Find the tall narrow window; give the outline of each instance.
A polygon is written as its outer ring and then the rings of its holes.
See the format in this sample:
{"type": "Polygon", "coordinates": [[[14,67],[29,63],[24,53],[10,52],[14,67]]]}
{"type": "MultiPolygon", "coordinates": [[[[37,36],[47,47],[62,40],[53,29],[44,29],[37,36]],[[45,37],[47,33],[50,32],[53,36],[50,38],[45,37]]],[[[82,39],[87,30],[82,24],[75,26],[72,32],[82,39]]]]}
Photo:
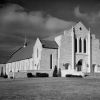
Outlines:
{"type": "Polygon", "coordinates": [[[38,47],[37,49],[37,59],[38,57],[38,47]]]}
{"type": "Polygon", "coordinates": [[[82,52],[82,41],[80,37],[79,42],[79,52],[82,52]]]}
{"type": "Polygon", "coordinates": [[[84,39],[84,53],[86,53],[86,39],[84,39]]]}
{"type": "Polygon", "coordinates": [[[50,69],[52,69],[52,53],[50,56],[50,69]]]}
{"type": "Polygon", "coordinates": [[[77,39],[76,37],[74,43],[76,44],[74,45],[75,53],[77,52],[77,39]]]}

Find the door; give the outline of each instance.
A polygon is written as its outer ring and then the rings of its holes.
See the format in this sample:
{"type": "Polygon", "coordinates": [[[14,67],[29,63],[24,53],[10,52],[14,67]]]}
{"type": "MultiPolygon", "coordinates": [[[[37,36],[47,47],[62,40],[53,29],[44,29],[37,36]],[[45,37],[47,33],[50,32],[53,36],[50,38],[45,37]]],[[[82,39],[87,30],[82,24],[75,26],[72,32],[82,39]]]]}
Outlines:
{"type": "Polygon", "coordinates": [[[77,71],[82,71],[82,66],[83,60],[81,60],[83,59],[79,60],[76,66],[77,67],[77,71]]]}

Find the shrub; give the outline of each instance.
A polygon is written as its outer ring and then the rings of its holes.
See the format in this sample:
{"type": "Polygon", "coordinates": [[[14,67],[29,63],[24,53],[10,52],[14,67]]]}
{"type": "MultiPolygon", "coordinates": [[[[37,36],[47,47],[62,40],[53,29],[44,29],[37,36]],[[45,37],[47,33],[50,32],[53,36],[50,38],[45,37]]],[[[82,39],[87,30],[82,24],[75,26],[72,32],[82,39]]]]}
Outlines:
{"type": "Polygon", "coordinates": [[[84,77],[87,77],[89,75],[85,74],[84,77]]]}
{"type": "Polygon", "coordinates": [[[27,73],[27,77],[33,77],[32,73],[27,73]]]}
{"type": "Polygon", "coordinates": [[[58,77],[58,73],[57,66],[55,66],[53,73],[53,77],[58,77]]]}
{"type": "Polygon", "coordinates": [[[4,75],[2,71],[1,73],[1,77],[5,76],[4,75]]]}
{"type": "Polygon", "coordinates": [[[8,78],[8,74],[7,76],[6,74],[2,77],[7,78],[8,78]]]}
{"type": "Polygon", "coordinates": [[[75,77],[82,78],[82,76],[81,75],[77,75],[67,74],[66,77],[73,77],[77,78],[75,77]]]}
{"type": "Polygon", "coordinates": [[[72,77],[72,75],[71,74],[67,74],[66,77],[72,77]]]}
{"type": "Polygon", "coordinates": [[[13,79],[15,77],[11,76],[10,79],[13,79]]]}
{"type": "Polygon", "coordinates": [[[58,76],[61,77],[61,68],[59,68],[58,76]]]}
{"type": "Polygon", "coordinates": [[[36,73],[36,77],[49,77],[48,73],[36,73]]]}

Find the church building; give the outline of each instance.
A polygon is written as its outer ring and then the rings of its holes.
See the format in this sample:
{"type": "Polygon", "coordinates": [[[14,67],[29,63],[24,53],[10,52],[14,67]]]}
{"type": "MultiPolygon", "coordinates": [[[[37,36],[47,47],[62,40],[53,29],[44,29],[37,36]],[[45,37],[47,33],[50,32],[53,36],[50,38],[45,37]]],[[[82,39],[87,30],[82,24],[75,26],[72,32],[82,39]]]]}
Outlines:
{"type": "Polygon", "coordinates": [[[20,48],[9,60],[6,64],[6,75],[7,73],[8,77],[12,77],[11,76],[16,78],[19,77],[26,77],[28,72],[30,72],[35,75],[37,72],[44,73],[48,73],[51,78],[55,67],[56,65],[58,70],[60,69],[61,71],[61,76],[64,77],[68,74],[75,75],[83,75],[89,73],[100,73],[100,49],[99,44],[100,46],[99,39],[96,39],[95,35],[93,34],[91,34],[90,29],[88,29],[84,26],[82,22],[78,22],[80,23],[77,23],[70,28],[65,30],[58,35],[53,37],[52,40],[50,36],[48,39],[46,39],[42,40],[38,38],[37,39],[35,42],[25,47],[20,48]]]}

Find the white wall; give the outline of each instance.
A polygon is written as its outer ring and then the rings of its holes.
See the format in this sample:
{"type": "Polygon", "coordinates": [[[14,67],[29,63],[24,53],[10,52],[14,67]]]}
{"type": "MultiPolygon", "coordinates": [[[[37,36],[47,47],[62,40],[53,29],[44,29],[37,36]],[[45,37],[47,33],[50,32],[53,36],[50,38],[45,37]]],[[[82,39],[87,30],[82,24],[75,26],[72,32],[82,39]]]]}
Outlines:
{"type": "Polygon", "coordinates": [[[39,70],[40,66],[41,55],[42,49],[42,45],[39,39],[37,38],[36,42],[33,49],[35,49],[33,51],[33,55],[34,67],[35,70],[39,70]],[[37,48],[38,50],[38,58],[37,55],[37,48]]]}
{"type": "Polygon", "coordinates": [[[31,59],[27,59],[23,60],[10,63],[7,63],[6,66],[6,73],[8,76],[9,72],[14,72],[23,71],[32,70],[33,68],[33,58],[29,58],[31,59]]]}
{"type": "Polygon", "coordinates": [[[60,36],[55,37],[55,40],[58,45],[58,63],[57,61],[58,68],[59,70],[59,65],[60,53],[60,49],[61,43],[62,35],[58,35],[60,36]]]}

